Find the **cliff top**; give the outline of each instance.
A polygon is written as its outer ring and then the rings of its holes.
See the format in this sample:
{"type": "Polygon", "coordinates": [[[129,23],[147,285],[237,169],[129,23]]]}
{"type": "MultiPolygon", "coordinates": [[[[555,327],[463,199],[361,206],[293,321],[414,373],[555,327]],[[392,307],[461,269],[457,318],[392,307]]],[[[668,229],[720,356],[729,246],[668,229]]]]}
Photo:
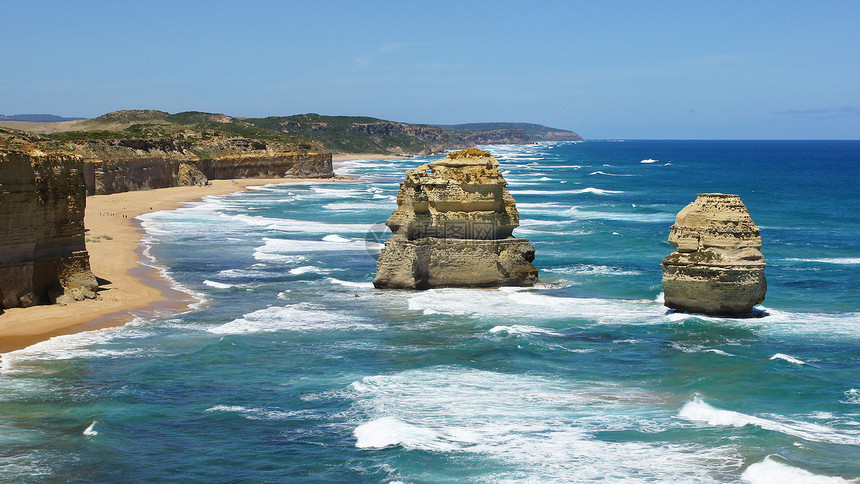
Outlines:
{"type": "Polygon", "coordinates": [[[583,140],[576,133],[527,123],[486,123],[463,125],[437,126],[405,123],[364,116],[330,116],[313,113],[259,118],[234,117],[225,114],[190,111],[172,114],[158,110],[144,109],[115,111],[92,119],[47,123],[0,120],[0,125],[35,133],[47,134],[60,142],[79,140],[168,137],[174,139],[217,137],[242,137],[289,143],[318,143],[335,153],[371,153],[405,155],[424,155],[482,144],[495,144],[527,143],[544,140],[583,140]]]}

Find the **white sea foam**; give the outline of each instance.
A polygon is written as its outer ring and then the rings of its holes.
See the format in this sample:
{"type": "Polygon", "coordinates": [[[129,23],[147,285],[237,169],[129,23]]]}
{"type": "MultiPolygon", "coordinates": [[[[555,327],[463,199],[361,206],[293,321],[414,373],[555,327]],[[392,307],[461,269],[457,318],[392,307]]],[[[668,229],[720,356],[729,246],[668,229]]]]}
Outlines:
{"type": "Polygon", "coordinates": [[[134,329],[143,320],[136,319],[120,327],[114,327],[65,335],[55,336],[49,339],[24,348],[0,354],[0,372],[14,372],[21,364],[45,360],[62,360],[78,358],[113,358],[143,356],[151,353],[139,347],[123,347],[119,350],[108,345],[111,341],[118,338],[127,339],[134,339],[146,337],[147,333],[134,329]]]}
{"type": "Polygon", "coordinates": [[[98,421],[93,421],[82,433],[82,435],[87,436],[89,437],[98,435],[98,433],[94,428],[94,427],[97,422],[98,421]]]}
{"type": "Polygon", "coordinates": [[[384,197],[385,202],[379,202],[375,203],[371,202],[333,202],[325,205],[322,207],[329,210],[342,211],[351,211],[376,210],[385,209],[389,210],[396,207],[396,203],[393,203],[388,197],[384,197]]]}
{"type": "Polygon", "coordinates": [[[371,224],[340,223],[331,223],[307,220],[285,219],[240,214],[231,216],[234,219],[250,225],[265,227],[270,230],[275,230],[290,233],[308,233],[317,234],[319,233],[364,234],[371,228],[371,224]]]}
{"type": "Polygon", "coordinates": [[[203,280],[203,284],[214,288],[221,289],[228,289],[234,287],[236,286],[232,284],[223,283],[215,281],[207,280],[203,280]]]}
{"type": "Polygon", "coordinates": [[[669,482],[681,480],[707,482],[718,481],[714,474],[736,471],[741,463],[728,447],[706,448],[698,445],[614,441],[594,437],[594,433],[602,430],[645,432],[665,430],[666,426],[654,420],[653,415],[643,408],[662,401],[659,396],[642,390],[592,382],[576,383],[561,379],[475,370],[451,366],[406,371],[394,374],[365,377],[351,384],[347,393],[355,401],[349,413],[354,415],[355,446],[362,449],[377,449],[394,446],[427,452],[466,453],[486,456],[509,464],[489,479],[495,482],[522,481],[566,482],[573,476],[582,481],[605,479],[609,476],[636,476],[640,480],[669,482]]]}
{"type": "Polygon", "coordinates": [[[853,482],[840,477],[819,475],[797,467],[775,460],[773,455],[769,455],[762,461],[751,465],[741,474],[741,479],[752,484],[836,484],[853,482]]]}
{"type": "Polygon", "coordinates": [[[766,315],[761,318],[734,320],[734,324],[748,326],[765,333],[800,335],[807,335],[817,338],[834,338],[856,340],[860,339],[857,328],[860,323],[860,313],[856,312],[848,313],[803,313],[782,311],[762,306],[757,306],[766,315]]]}
{"type": "Polygon", "coordinates": [[[789,355],[781,353],[775,353],[769,360],[782,360],[798,365],[806,365],[806,362],[796,357],[789,355]]]}
{"type": "Polygon", "coordinates": [[[281,420],[311,416],[312,412],[306,410],[294,411],[286,411],[275,409],[225,405],[216,405],[205,410],[206,413],[220,412],[225,413],[238,413],[250,420],[281,420]]]}
{"type": "Polygon", "coordinates": [[[371,289],[374,287],[372,282],[359,282],[339,280],[339,279],[329,277],[327,280],[333,283],[346,287],[352,288],[371,289]]]}
{"type": "Polygon", "coordinates": [[[588,193],[598,195],[607,195],[625,193],[622,191],[601,189],[592,187],[587,187],[582,189],[562,190],[521,190],[513,189],[509,191],[514,195],[548,195],[571,194],[581,194],[588,193]]]}
{"type": "Polygon", "coordinates": [[[660,160],[652,159],[644,159],[639,162],[645,164],[650,164],[658,162],[660,160]]]}
{"type": "Polygon", "coordinates": [[[295,253],[300,253],[334,251],[357,251],[378,250],[382,249],[382,244],[357,238],[347,238],[331,234],[318,240],[283,239],[279,238],[263,238],[264,245],[255,249],[254,256],[257,260],[287,262],[292,261],[295,253]]]}
{"type": "Polygon", "coordinates": [[[353,432],[356,439],[356,447],[364,449],[379,449],[399,445],[407,449],[418,449],[443,452],[448,452],[456,450],[455,446],[447,442],[447,440],[433,430],[412,425],[393,417],[383,417],[358,426],[353,432]]]}
{"type": "Polygon", "coordinates": [[[565,334],[547,329],[529,325],[508,325],[506,326],[495,326],[488,331],[492,334],[505,333],[512,336],[519,335],[539,335],[562,336],[565,334]]]}
{"type": "Polygon", "coordinates": [[[846,445],[860,445],[860,431],[842,431],[823,425],[813,423],[787,419],[779,416],[770,416],[766,418],[749,415],[734,411],[718,409],[702,401],[700,397],[697,396],[685,404],[679,413],[679,417],[691,421],[704,423],[714,426],[722,426],[743,427],[749,425],[757,426],[763,429],[789,435],[809,441],[823,442],[846,445]]]}
{"type": "Polygon", "coordinates": [[[703,351],[708,352],[724,356],[728,356],[732,357],[737,356],[719,349],[710,348],[703,351]]]}
{"type": "Polygon", "coordinates": [[[845,400],[840,400],[841,403],[846,404],[851,404],[860,405],[860,389],[852,388],[844,392],[845,400]]]}
{"type": "Polygon", "coordinates": [[[536,291],[507,288],[487,290],[446,288],[447,289],[431,289],[409,297],[408,308],[426,314],[447,314],[452,315],[503,319],[511,322],[520,321],[531,322],[536,313],[547,319],[575,319],[589,321],[593,324],[652,324],[665,321],[665,307],[649,300],[627,300],[561,297],[547,294],[547,291],[536,291]]]}
{"type": "Polygon", "coordinates": [[[602,275],[617,276],[628,276],[641,274],[640,271],[619,268],[615,267],[599,265],[577,265],[579,266],[554,268],[544,269],[548,272],[584,276],[602,275]]]}
{"type": "Polygon", "coordinates": [[[800,262],[834,264],[837,265],[855,265],[860,264],[860,258],[854,258],[847,257],[843,258],[787,258],[783,260],[790,261],[800,262]]]}
{"type": "Polygon", "coordinates": [[[362,319],[344,314],[315,308],[306,305],[300,304],[282,307],[278,306],[273,306],[246,314],[243,317],[209,329],[210,332],[218,334],[243,334],[284,331],[296,331],[301,332],[335,330],[374,330],[379,328],[371,324],[366,323],[362,319]]]}
{"type": "Polygon", "coordinates": [[[318,274],[325,274],[330,273],[333,269],[327,269],[314,266],[301,266],[289,270],[289,273],[293,275],[300,275],[309,273],[318,274]]]}
{"type": "Polygon", "coordinates": [[[626,174],[608,173],[601,171],[598,171],[600,170],[589,173],[589,175],[594,175],[615,176],[636,176],[631,174],[626,174]]]}
{"type": "Polygon", "coordinates": [[[586,220],[591,219],[625,221],[647,223],[656,223],[671,222],[675,220],[675,215],[667,213],[636,213],[614,212],[607,212],[591,210],[584,210],[579,207],[576,206],[569,208],[568,213],[577,218],[586,220]]]}

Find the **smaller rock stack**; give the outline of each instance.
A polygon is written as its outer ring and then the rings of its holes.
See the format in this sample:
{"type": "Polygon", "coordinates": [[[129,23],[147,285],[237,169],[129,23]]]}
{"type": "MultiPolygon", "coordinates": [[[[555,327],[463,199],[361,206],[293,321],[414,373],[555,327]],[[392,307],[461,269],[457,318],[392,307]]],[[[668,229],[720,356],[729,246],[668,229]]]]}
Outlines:
{"type": "Polygon", "coordinates": [[[379,288],[422,289],[437,287],[467,287],[530,286],[538,282],[537,271],[532,263],[535,253],[528,240],[514,238],[511,233],[518,225],[518,215],[514,199],[506,189],[506,183],[496,160],[487,151],[471,148],[449,154],[446,158],[423,165],[412,171],[408,171],[397,198],[398,206],[386,223],[395,235],[387,241],[379,257],[374,285],[379,288]]]}
{"type": "Polygon", "coordinates": [[[667,307],[680,311],[725,316],[749,316],[753,307],[764,300],[767,286],[764,273],[765,263],[761,250],[761,238],[758,229],[738,195],[707,193],[698,195],[697,199],[679,212],[671,229],[669,241],[677,250],[662,260],[664,299],[667,307]]]}

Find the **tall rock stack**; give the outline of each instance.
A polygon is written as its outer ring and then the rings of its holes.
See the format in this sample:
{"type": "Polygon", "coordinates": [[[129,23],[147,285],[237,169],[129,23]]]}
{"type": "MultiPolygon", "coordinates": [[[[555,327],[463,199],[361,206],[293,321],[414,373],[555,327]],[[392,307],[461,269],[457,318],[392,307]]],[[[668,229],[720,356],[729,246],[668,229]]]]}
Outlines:
{"type": "Polygon", "coordinates": [[[760,250],[762,242],[758,229],[740,198],[736,195],[709,193],[698,195],[697,199],[679,212],[671,229],[669,241],[677,250],[662,260],[664,299],[667,307],[680,311],[725,316],[749,316],[753,306],[762,302],[766,294],[765,266],[764,257],[760,250]]]}
{"type": "Polygon", "coordinates": [[[83,171],[83,163],[78,156],[60,153],[46,153],[36,149],[0,148],[0,313],[3,308],[22,307],[96,297],[97,280],[90,270],[89,257],[85,247],[84,226],[85,189],[83,171]]]}
{"type": "Polygon", "coordinates": [[[397,198],[398,206],[386,223],[395,235],[387,241],[379,256],[374,286],[378,288],[422,289],[438,287],[470,287],[531,286],[538,282],[538,271],[532,264],[535,253],[528,240],[513,238],[512,233],[519,223],[515,201],[508,191],[497,161],[487,151],[471,148],[449,154],[446,158],[420,166],[416,170],[408,171],[397,198]]]}

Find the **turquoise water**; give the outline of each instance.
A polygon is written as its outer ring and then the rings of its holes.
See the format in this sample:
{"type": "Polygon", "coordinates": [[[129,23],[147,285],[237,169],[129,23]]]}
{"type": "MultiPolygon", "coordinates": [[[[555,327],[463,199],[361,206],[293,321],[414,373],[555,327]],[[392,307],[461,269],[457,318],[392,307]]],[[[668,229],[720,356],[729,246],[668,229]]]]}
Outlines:
{"type": "Polygon", "coordinates": [[[860,215],[855,205],[860,188],[860,142],[634,141],[486,146],[500,161],[522,217],[515,235],[532,239],[541,280],[561,288],[472,290],[376,291],[371,286],[384,221],[395,207],[396,191],[405,171],[429,159],[351,161],[339,169],[362,180],[358,183],[270,186],[143,217],[149,254],[178,284],[197,295],[198,307],[184,314],[141,317],[125,327],[61,337],[3,356],[0,372],[0,481],[367,482],[574,482],[596,480],[635,482],[837,482],[860,479],[860,215]],[[762,230],[769,288],[760,319],[725,319],[670,313],[661,305],[660,261],[673,250],[666,240],[675,214],[701,191],[739,194],[762,230]]]}

